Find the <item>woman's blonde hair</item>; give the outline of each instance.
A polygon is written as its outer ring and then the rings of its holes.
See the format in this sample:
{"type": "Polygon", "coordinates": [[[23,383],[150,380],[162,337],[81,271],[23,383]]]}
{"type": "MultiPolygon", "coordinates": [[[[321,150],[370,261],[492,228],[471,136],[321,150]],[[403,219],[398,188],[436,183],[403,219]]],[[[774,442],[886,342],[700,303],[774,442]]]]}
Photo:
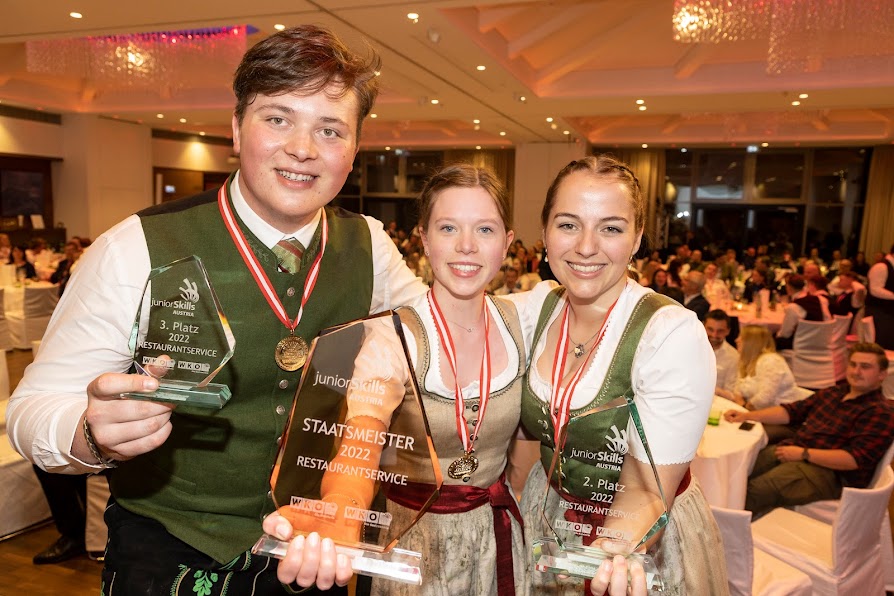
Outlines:
{"type": "Polygon", "coordinates": [[[740,332],[740,337],[742,341],[739,362],[739,377],[742,378],[755,375],[756,370],[756,364],[761,355],[768,353],[776,353],[774,338],[766,328],[758,325],[745,325],[740,332]]]}

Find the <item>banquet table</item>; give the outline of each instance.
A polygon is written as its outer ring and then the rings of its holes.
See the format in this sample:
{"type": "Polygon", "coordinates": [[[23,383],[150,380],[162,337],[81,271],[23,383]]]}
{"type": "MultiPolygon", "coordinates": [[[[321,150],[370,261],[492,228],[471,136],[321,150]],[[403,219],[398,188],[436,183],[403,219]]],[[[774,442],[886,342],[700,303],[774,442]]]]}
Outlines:
{"type": "Polygon", "coordinates": [[[775,310],[771,310],[768,306],[764,306],[760,317],[756,316],[754,304],[734,303],[724,310],[731,317],[738,317],[740,328],[746,325],[758,325],[766,327],[774,335],[781,327],[784,316],[784,305],[778,304],[775,310]]]}
{"type": "MultiPolygon", "coordinates": [[[[714,506],[732,509],[744,509],[748,477],[760,450],[767,445],[768,439],[761,423],[754,423],[753,429],[746,431],[738,428],[739,424],[727,422],[722,416],[718,426],[707,425],[694,458],[690,465],[691,472],[698,480],[708,502],[714,506]]],[[[715,395],[711,409],[744,411],[746,409],[730,401],[715,395]]]]}
{"type": "MultiPolygon", "coordinates": [[[[24,286],[22,283],[3,286],[3,304],[5,312],[22,311],[24,299],[24,286]]],[[[55,287],[53,283],[42,281],[29,282],[28,287],[37,288],[50,288],[55,287]]]]}

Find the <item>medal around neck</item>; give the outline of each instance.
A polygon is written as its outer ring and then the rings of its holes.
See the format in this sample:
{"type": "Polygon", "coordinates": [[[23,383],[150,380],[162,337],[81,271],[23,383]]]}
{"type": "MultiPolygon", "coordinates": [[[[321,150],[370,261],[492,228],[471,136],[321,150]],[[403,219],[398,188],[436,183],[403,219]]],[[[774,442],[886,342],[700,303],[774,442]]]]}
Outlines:
{"type": "Polygon", "coordinates": [[[152,393],[132,392],[123,394],[126,398],[176,403],[191,406],[220,409],[230,400],[231,392],[228,386],[210,382],[234,353],[235,339],[200,258],[195,255],[152,269],[145,286],[140,308],[135,317],[129,343],[136,371],[159,379],[159,388],[152,393]]]}
{"type": "MultiPolygon", "coordinates": [[[[294,537],[316,532],[335,541],[337,550],[350,558],[355,573],[419,585],[422,581],[422,554],[397,548],[399,541],[438,497],[443,479],[398,316],[391,311],[323,331],[312,341],[300,383],[271,476],[273,506],[291,523],[294,537]],[[422,508],[413,515],[393,510],[388,495],[410,490],[421,496],[422,508]]],[[[253,546],[253,553],[280,558],[285,555],[289,542],[265,535],[253,546]]]]}
{"type": "MultiPolygon", "coordinates": [[[[645,569],[649,594],[661,594],[664,586],[650,548],[654,538],[668,523],[668,514],[665,496],[633,398],[619,397],[590,411],[570,418],[559,435],[559,448],[554,450],[549,469],[549,481],[544,491],[539,532],[542,537],[533,544],[535,568],[539,571],[591,579],[604,560],[619,554],[639,560],[645,569]],[[631,426],[644,447],[648,461],[639,461],[629,453],[634,437],[627,435],[631,426]]],[[[552,434],[543,434],[551,440],[552,434]]]]}

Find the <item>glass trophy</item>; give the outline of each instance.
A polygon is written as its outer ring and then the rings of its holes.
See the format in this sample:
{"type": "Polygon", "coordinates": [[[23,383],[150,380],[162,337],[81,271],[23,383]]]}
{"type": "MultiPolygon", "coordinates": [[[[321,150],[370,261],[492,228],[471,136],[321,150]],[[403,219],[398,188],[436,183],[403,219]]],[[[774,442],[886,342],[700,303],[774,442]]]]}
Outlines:
{"type": "MultiPolygon", "coordinates": [[[[442,476],[397,313],[388,312],[323,331],[313,341],[271,477],[272,497],[278,512],[289,520],[296,536],[315,532],[333,539],[339,552],[349,556],[355,573],[420,585],[421,581],[421,554],[397,548],[398,542],[438,497],[442,476]],[[411,486],[421,487],[423,495],[431,495],[415,516],[393,516],[388,510],[387,493],[411,486]]],[[[282,558],[289,544],[271,536],[264,536],[254,545],[253,553],[282,558]]]]}
{"type": "Polygon", "coordinates": [[[638,559],[644,568],[650,593],[662,593],[663,583],[652,555],[642,551],[668,523],[666,499],[632,398],[620,397],[573,418],[564,427],[549,467],[549,478],[542,501],[540,537],[533,545],[535,567],[538,571],[588,579],[593,577],[602,561],[618,554],[638,559]],[[647,456],[647,462],[640,461],[629,454],[631,439],[628,435],[629,426],[634,427],[647,456]],[[577,443],[568,437],[579,438],[577,443]]]}
{"type": "Polygon", "coordinates": [[[127,398],[176,403],[185,405],[219,409],[225,405],[232,394],[228,386],[210,382],[234,353],[235,339],[200,258],[196,256],[190,256],[151,270],[145,286],[140,308],[135,317],[129,342],[136,372],[159,378],[159,388],[152,393],[132,392],[123,394],[127,398]]]}

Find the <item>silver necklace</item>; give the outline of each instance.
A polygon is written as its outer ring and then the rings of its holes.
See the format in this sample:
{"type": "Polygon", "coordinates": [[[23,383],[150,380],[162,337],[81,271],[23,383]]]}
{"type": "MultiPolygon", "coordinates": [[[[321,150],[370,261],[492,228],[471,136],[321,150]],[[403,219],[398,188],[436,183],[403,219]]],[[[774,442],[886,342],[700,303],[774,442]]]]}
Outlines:
{"type": "Polygon", "coordinates": [[[598,329],[591,337],[584,342],[580,343],[575,342],[570,336],[570,331],[569,334],[569,338],[574,345],[572,351],[575,358],[581,358],[585,353],[585,347],[588,343],[594,339],[599,332],[598,329]]]}

